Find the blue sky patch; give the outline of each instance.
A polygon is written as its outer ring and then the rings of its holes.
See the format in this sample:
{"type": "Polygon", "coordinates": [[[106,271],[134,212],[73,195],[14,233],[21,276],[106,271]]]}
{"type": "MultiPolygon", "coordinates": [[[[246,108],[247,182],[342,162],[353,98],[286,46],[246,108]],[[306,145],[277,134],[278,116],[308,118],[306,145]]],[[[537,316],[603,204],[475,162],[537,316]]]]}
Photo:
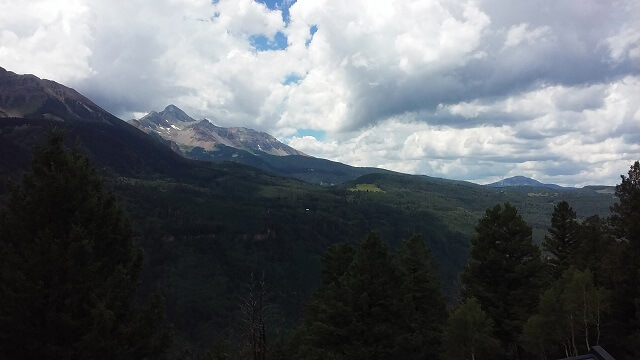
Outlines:
{"type": "Polygon", "coordinates": [[[283,80],[282,85],[297,84],[301,82],[303,78],[303,77],[298,74],[292,73],[291,73],[286,76],[284,82],[283,80]]]}
{"type": "Polygon", "coordinates": [[[281,50],[287,48],[287,37],[281,32],[277,32],[274,37],[274,39],[270,39],[264,35],[253,35],[249,37],[250,44],[258,51],[281,50]]]}
{"type": "Polygon", "coordinates": [[[287,24],[289,24],[290,20],[289,7],[295,3],[295,0],[256,0],[257,2],[262,3],[266,5],[268,9],[273,10],[281,10],[282,12],[283,21],[287,24]]]}
{"type": "Polygon", "coordinates": [[[315,138],[315,139],[319,141],[323,141],[325,138],[326,132],[321,130],[305,129],[297,129],[296,136],[300,137],[307,136],[311,136],[315,138]]]}
{"type": "Polygon", "coordinates": [[[317,29],[318,29],[316,25],[312,25],[310,28],[310,35],[311,35],[309,39],[305,42],[305,47],[308,47],[312,40],[314,35],[317,31],[317,29]]]}

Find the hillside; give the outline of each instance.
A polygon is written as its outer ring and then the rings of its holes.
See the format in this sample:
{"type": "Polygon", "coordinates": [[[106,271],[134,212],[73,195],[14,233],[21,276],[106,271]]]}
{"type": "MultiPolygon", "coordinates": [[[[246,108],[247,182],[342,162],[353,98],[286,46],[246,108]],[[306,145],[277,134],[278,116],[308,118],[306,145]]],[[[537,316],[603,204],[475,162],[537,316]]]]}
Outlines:
{"type": "Polygon", "coordinates": [[[522,176],[513,176],[515,177],[506,178],[493,183],[487,185],[487,186],[499,188],[508,187],[530,186],[537,187],[545,187],[555,189],[561,189],[562,187],[558,185],[554,184],[545,184],[538,181],[534,179],[522,176]]]}
{"type": "Polygon", "coordinates": [[[516,206],[523,217],[533,228],[535,242],[541,243],[549,225],[554,204],[564,200],[570,202],[580,219],[595,214],[605,217],[609,214],[609,208],[615,199],[609,187],[564,188],[556,191],[543,186],[532,186],[495,188],[462,181],[456,181],[432,177],[401,174],[369,174],[341,185],[340,188],[351,190],[352,195],[372,201],[383,201],[410,211],[417,209],[425,209],[437,215],[448,227],[458,230],[468,236],[472,236],[477,221],[484,213],[486,209],[498,203],[508,202],[516,206]],[[376,192],[358,191],[357,184],[370,184],[381,190],[376,192]]]}
{"type": "MultiPolygon", "coordinates": [[[[352,180],[336,187],[322,187],[236,163],[189,160],[177,154],[156,137],[150,136],[108,113],[70,88],[48,81],[4,71],[0,73],[1,94],[0,109],[10,117],[0,119],[0,177],[17,178],[28,168],[32,149],[43,142],[47,129],[55,127],[66,130],[69,145],[80,143],[81,149],[89,154],[110,189],[116,193],[133,219],[137,240],[146,254],[141,293],[146,294],[159,287],[167,301],[167,312],[181,341],[198,345],[206,344],[216,333],[232,331],[238,322],[238,297],[251,273],[264,272],[274,303],[287,328],[296,324],[310,295],[318,283],[321,255],[328,245],[338,242],[357,242],[373,229],[378,230],[391,247],[415,233],[422,234],[438,262],[443,287],[451,300],[456,294],[459,272],[467,260],[470,239],[476,222],[487,207],[506,201],[512,202],[532,225],[539,240],[548,225],[553,203],[565,199],[572,204],[580,217],[594,213],[605,214],[613,199],[611,193],[601,193],[598,188],[559,192],[537,187],[496,189],[464,182],[391,173],[365,174],[356,178],[354,168],[320,159],[310,167],[305,156],[272,156],[270,166],[286,158],[279,171],[295,174],[322,172],[341,178],[353,176],[352,180]]],[[[237,149],[221,147],[232,156],[237,149]]],[[[0,200],[6,193],[6,188],[0,188],[0,200]]]]}

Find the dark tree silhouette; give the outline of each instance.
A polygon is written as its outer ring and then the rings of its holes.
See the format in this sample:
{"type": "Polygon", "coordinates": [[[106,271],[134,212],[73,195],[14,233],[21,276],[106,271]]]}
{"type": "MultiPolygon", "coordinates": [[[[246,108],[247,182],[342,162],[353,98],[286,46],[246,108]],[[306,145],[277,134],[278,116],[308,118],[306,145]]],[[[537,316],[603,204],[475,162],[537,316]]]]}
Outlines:
{"type": "Polygon", "coordinates": [[[113,195],[103,190],[102,181],[96,174],[87,157],[64,146],[64,135],[57,130],[49,134],[48,145],[35,152],[31,172],[25,175],[21,185],[14,186],[6,207],[0,216],[0,358],[15,359],[121,359],[162,358],[169,341],[167,329],[160,325],[164,317],[162,298],[157,298],[148,305],[145,311],[137,313],[133,311],[132,304],[142,261],[142,252],[133,245],[130,221],[123,215],[113,195]]]}
{"type": "Polygon", "coordinates": [[[531,227],[523,220],[514,207],[507,203],[503,207],[499,205],[487,210],[476,228],[476,235],[472,240],[471,261],[462,274],[463,290],[463,298],[475,297],[483,309],[495,323],[497,336],[507,351],[516,357],[518,349],[518,338],[524,323],[536,308],[540,292],[543,267],[538,247],[533,243],[531,227]]]}
{"type": "Polygon", "coordinates": [[[550,234],[545,236],[543,243],[543,249],[548,252],[551,256],[548,261],[551,278],[555,280],[559,278],[564,271],[568,269],[573,262],[578,240],[577,237],[578,224],[576,220],[576,215],[569,203],[565,201],[561,201],[555,205],[551,221],[551,225],[548,230],[550,234]]]}
{"type": "Polygon", "coordinates": [[[612,232],[619,242],[617,271],[614,281],[612,310],[615,321],[612,327],[614,332],[613,340],[620,343],[616,346],[626,349],[628,358],[640,358],[640,260],[640,210],[640,162],[636,161],[631,167],[627,176],[622,175],[620,184],[616,186],[615,191],[618,201],[611,208],[612,213],[610,220],[612,232]]]}

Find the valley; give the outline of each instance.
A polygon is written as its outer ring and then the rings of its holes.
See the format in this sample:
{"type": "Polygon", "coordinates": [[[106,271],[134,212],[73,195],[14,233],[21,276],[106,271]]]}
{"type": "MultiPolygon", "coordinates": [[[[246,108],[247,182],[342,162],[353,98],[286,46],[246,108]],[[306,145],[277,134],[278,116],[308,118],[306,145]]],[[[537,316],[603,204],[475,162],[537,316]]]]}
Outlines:
{"type": "MultiPolygon", "coordinates": [[[[488,207],[507,202],[515,206],[532,228],[535,242],[541,243],[547,231],[554,205],[563,200],[573,205],[579,219],[595,214],[606,217],[615,199],[611,193],[600,188],[567,189],[536,186],[493,187],[420,175],[407,175],[379,169],[356,168],[288,150],[290,155],[280,156],[223,142],[208,148],[201,143],[176,144],[177,137],[161,137],[144,132],[106,112],[71,89],[55,83],[2,71],[0,77],[4,95],[0,107],[7,117],[0,118],[0,176],[19,182],[21,174],[29,170],[32,151],[45,142],[47,131],[54,128],[65,130],[67,145],[89,155],[108,188],[115,193],[133,220],[136,241],[145,251],[140,293],[147,294],[160,287],[166,300],[167,315],[175,330],[178,343],[202,349],[217,334],[232,334],[238,322],[238,299],[251,274],[264,274],[278,320],[284,329],[293,329],[303,316],[305,305],[318,285],[323,253],[330,245],[343,242],[355,245],[373,229],[394,249],[404,240],[419,233],[437,261],[441,286],[449,304],[455,303],[460,285],[459,275],[468,260],[474,229],[488,207]],[[21,84],[20,96],[11,96],[13,84],[21,84]]],[[[173,106],[164,111],[173,112],[175,119],[162,128],[168,132],[181,121],[200,126],[214,126],[193,121],[173,106]]],[[[151,113],[140,121],[158,124],[157,113],[151,113]]],[[[0,199],[6,198],[8,187],[0,188],[0,199]]],[[[271,142],[272,149],[289,149],[271,142]]]]}

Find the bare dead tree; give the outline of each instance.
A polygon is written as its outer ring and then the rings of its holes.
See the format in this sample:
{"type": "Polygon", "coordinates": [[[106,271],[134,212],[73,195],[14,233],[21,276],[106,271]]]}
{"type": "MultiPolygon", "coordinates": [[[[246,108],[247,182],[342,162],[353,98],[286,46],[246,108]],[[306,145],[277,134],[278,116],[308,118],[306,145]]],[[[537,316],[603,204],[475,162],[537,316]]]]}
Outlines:
{"type": "Polygon", "coordinates": [[[264,272],[263,271],[260,280],[256,280],[254,274],[251,273],[249,280],[245,286],[245,293],[240,299],[239,305],[242,318],[241,320],[243,325],[242,334],[243,347],[249,352],[248,357],[254,360],[268,360],[268,349],[266,329],[266,325],[268,318],[268,312],[270,307],[268,304],[268,295],[264,272]]]}

